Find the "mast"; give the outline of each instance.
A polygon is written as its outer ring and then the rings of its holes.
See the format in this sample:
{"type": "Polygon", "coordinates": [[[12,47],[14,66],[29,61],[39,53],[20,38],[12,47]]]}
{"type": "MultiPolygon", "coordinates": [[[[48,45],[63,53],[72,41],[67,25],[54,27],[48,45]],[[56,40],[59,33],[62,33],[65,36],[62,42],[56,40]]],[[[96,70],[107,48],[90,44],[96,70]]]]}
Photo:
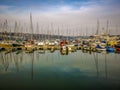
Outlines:
{"type": "Polygon", "coordinates": [[[48,23],[46,30],[46,40],[49,40],[49,25],[48,23]]]}
{"type": "Polygon", "coordinates": [[[51,29],[50,36],[50,40],[54,39],[52,38],[54,37],[52,37],[54,33],[53,24],[52,22],[51,25],[51,29]],[[52,32],[53,30],[53,34],[52,32]]]}
{"type": "Polygon", "coordinates": [[[107,36],[109,34],[109,30],[108,27],[109,21],[107,20],[106,32],[107,36]]]}
{"type": "Polygon", "coordinates": [[[37,23],[36,30],[38,34],[37,35],[36,40],[40,39],[39,36],[40,32],[39,34],[39,26],[37,21],[37,23]]]}
{"type": "Polygon", "coordinates": [[[31,37],[30,36],[31,40],[33,40],[33,27],[32,18],[32,14],[30,12],[30,25],[31,37]]]}
{"type": "MultiPolygon", "coordinates": [[[[39,35],[41,32],[41,39],[43,42],[43,34],[42,29],[43,31],[43,26],[41,24],[40,28],[39,32],[40,30],[39,35]]],[[[39,26],[38,25],[38,27],[39,27],[39,26]]]]}
{"type": "Polygon", "coordinates": [[[2,40],[2,25],[0,21],[0,37],[2,40]]]}
{"type": "Polygon", "coordinates": [[[58,39],[60,39],[59,30],[59,25],[58,28],[58,39]]]}
{"type": "Polygon", "coordinates": [[[99,72],[98,67],[99,69],[98,64],[98,53],[95,54],[93,53],[95,61],[95,62],[96,67],[97,77],[99,76],[99,72]]]}
{"type": "Polygon", "coordinates": [[[66,33],[67,39],[66,39],[68,42],[68,26],[67,24],[67,29],[66,33]]]}
{"type": "Polygon", "coordinates": [[[97,28],[96,35],[98,35],[99,31],[99,20],[97,20],[97,28]]]}
{"type": "Polygon", "coordinates": [[[107,66],[107,55],[105,53],[105,74],[106,80],[108,77],[107,66]]]}
{"type": "Polygon", "coordinates": [[[6,19],[3,26],[4,34],[4,41],[7,41],[7,29],[8,23],[7,25],[7,21],[6,19]]]}
{"type": "Polygon", "coordinates": [[[17,31],[17,26],[18,26],[16,21],[15,22],[14,34],[14,40],[17,40],[17,32],[16,29],[17,31]]]}

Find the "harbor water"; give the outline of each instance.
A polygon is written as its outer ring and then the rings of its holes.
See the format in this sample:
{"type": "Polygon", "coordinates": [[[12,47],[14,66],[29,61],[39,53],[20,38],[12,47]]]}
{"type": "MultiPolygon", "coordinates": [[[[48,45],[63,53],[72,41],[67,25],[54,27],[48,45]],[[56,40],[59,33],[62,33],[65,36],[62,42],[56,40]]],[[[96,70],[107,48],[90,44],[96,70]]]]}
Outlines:
{"type": "Polygon", "coordinates": [[[56,50],[56,51],[52,53],[49,51],[45,51],[45,53],[40,53],[37,51],[32,52],[34,53],[25,53],[24,51],[20,51],[12,52],[7,54],[6,55],[4,51],[0,52],[0,90],[24,90],[22,89],[29,90],[41,90],[45,89],[45,90],[49,89],[56,90],[60,89],[61,90],[86,90],[90,89],[97,90],[111,90],[111,89],[115,90],[119,90],[120,88],[120,54],[118,53],[109,53],[101,52],[103,53],[91,52],[84,52],[80,50],[77,50],[77,52],[73,52],[68,54],[69,55],[61,55],[59,51],[56,50]]]}

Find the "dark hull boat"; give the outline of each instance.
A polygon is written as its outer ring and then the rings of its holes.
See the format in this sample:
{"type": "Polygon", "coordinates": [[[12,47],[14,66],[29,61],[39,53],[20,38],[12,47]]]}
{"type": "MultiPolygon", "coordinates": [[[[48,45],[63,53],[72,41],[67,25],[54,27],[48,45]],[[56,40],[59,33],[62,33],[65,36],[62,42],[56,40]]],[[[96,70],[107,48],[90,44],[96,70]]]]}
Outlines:
{"type": "Polygon", "coordinates": [[[120,44],[115,46],[115,50],[116,52],[120,52],[120,44]]]}

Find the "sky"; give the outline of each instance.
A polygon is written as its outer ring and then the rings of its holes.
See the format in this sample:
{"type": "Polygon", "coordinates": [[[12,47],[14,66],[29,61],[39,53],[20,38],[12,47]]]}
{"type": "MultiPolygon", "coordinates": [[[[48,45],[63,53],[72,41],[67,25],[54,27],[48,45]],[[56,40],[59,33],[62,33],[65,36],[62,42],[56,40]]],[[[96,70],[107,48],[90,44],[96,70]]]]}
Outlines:
{"type": "Polygon", "coordinates": [[[43,33],[58,34],[58,33],[62,35],[91,35],[96,33],[97,27],[97,21],[99,21],[99,34],[101,33],[105,33],[107,28],[107,22],[108,20],[108,24],[109,34],[119,34],[120,36],[120,0],[0,0],[0,23],[3,24],[7,18],[8,22],[8,24],[9,28],[13,29],[15,25],[15,21],[18,23],[19,31],[23,31],[30,32],[29,30],[30,24],[30,12],[32,15],[33,25],[34,29],[34,33],[43,33]],[[38,24],[39,28],[37,28],[37,24],[38,24]]]}

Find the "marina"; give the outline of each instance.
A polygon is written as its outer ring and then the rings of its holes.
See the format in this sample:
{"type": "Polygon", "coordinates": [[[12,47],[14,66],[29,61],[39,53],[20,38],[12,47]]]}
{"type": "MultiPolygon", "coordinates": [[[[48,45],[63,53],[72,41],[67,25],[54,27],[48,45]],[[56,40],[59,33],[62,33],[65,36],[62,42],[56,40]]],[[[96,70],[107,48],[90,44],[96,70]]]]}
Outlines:
{"type": "MultiPolygon", "coordinates": [[[[26,33],[20,34],[22,33],[9,32],[5,31],[4,33],[4,28],[1,28],[0,37],[0,89],[2,90],[6,90],[10,88],[13,90],[20,89],[27,89],[31,90],[40,89],[54,89],[52,90],[61,89],[67,89],[71,90],[75,89],[78,90],[82,89],[86,90],[91,89],[105,90],[108,89],[119,90],[120,86],[120,65],[119,67],[120,61],[120,35],[115,35],[105,34],[107,33],[100,34],[96,33],[95,35],[82,37],[80,36],[68,36],[52,35],[48,34],[46,35],[38,34],[26,33]],[[38,37],[43,37],[47,37],[49,38],[35,38],[38,37]],[[21,35],[25,35],[24,39],[21,35]]],[[[32,14],[30,14],[30,31],[33,32],[32,21],[32,14]]],[[[7,21],[5,21],[5,26],[7,23],[7,21]]],[[[15,27],[16,29],[16,25],[15,23],[15,27]]]]}
{"type": "Polygon", "coordinates": [[[58,0],[3,0],[0,3],[0,90],[120,90],[120,9],[120,0],[58,0]]]}

